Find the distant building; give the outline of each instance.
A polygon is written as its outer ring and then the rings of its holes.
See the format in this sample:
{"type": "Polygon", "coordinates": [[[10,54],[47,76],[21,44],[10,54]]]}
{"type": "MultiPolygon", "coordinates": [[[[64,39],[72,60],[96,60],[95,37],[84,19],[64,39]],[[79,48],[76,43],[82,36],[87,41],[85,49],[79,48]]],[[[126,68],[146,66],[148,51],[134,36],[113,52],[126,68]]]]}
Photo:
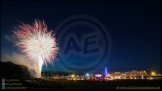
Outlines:
{"type": "Polygon", "coordinates": [[[132,70],[133,71],[125,72],[119,72],[109,73],[108,76],[111,77],[115,78],[126,77],[139,76],[147,76],[147,72],[146,71],[142,71],[132,70]]]}
{"type": "Polygon", "coordinates": [[[162,74],[156,74],[156,76],[162,76],[162,74]]]}
{"type": "Polygon", "coordinates": [[[129,72],[125,72],[125,75],[128,76],[147,76],[147,72],[145,71],[141,71],[133,70],[129,72]]]}

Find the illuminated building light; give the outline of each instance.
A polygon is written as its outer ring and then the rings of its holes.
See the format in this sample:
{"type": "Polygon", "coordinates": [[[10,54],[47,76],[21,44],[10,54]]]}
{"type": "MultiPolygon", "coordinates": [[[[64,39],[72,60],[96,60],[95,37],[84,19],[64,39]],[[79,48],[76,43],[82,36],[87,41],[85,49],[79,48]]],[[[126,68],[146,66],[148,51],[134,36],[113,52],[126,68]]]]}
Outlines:
{"type": "Polygon", "coordinates": [[[95,77],[101,77],[103,75],[99,74],[96,74],[95,77]]]}
{"type": "Polygon", "coordinates": [[[71,77],[75,77],[75,75],[71,75],[71,77]]]}
{"type": "Polygon", "coordinates": [[[108,73],[107,76],[110,76],[108,73]]]}
{"type": "Polygon", "coordinates": [[[94,79],[94,76],[92,76],[92,79],[94,79]]]}
{"type": "Polygon", "coordinates": [[[121,79],[121,77],[119,76],[116,78],[121,79]]]}

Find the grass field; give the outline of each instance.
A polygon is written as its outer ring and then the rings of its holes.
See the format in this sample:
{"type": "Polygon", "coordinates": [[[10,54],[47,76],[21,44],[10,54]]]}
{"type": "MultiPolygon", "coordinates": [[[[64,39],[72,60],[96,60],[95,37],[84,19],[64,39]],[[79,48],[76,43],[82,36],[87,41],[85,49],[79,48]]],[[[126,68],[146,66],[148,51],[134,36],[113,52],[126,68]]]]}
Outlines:
{"type": "Polygon", "coordinates": [[[161,80],[120,80],[104,81],[75,81],[61,80],[47,79],[43,79],[45,80],[57,82],[62,83],[67,83],[67,87],[66,85],[65,89],[72,90],[92,90],[90,89],[99,90],[111,90],[120,89],[117,87],[127,87],[125,88],[134,87],[155,87],[159,89],[161,85],[161,80]]]}

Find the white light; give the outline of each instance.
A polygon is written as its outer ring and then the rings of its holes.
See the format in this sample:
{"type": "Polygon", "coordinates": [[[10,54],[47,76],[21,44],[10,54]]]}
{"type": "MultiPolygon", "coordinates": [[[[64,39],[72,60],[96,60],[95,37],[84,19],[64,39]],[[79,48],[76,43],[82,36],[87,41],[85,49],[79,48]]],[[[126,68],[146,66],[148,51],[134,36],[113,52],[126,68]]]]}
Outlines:
{"type": "Polygon", "coordinates": [[[88,72],[86,75],[87,76],[89,76],[88,72]]]}
{"type": "Polygon", "coordinates": [[[97,77],[101,77],[103,75],[99,74],[94,75],[97,77]]]}

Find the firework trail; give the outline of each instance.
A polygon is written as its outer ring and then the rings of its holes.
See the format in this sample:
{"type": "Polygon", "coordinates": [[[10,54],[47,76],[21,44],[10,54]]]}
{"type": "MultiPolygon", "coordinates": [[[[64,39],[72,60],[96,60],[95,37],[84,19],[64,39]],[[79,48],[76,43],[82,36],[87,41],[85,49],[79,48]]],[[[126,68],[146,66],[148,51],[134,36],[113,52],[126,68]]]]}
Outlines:
{"type": "Polygon", "coordinates": [[[18,30],[17,31],[13,31],[15,35],[19,37],[19,41],[16,44],[16,46],[18,46],[23,54],[24,54],[26,59],[30,61],[32,63],[37,63],[39,66],[39,71],[41,75],[41,72],[43,64],[46,64],[47,67],[47,63],[52,63],[53,65],[53,61],[56,57],[58,53],[58,48],[56,44],[56,40],[54,36],[54,34],[52,34],[52,29],[49,33],[47,30],[47,26],[44,22],[44,21],[42,22],[38,20],[35,20],[34,24],[32,25],[21,23],[18,30]]]}

